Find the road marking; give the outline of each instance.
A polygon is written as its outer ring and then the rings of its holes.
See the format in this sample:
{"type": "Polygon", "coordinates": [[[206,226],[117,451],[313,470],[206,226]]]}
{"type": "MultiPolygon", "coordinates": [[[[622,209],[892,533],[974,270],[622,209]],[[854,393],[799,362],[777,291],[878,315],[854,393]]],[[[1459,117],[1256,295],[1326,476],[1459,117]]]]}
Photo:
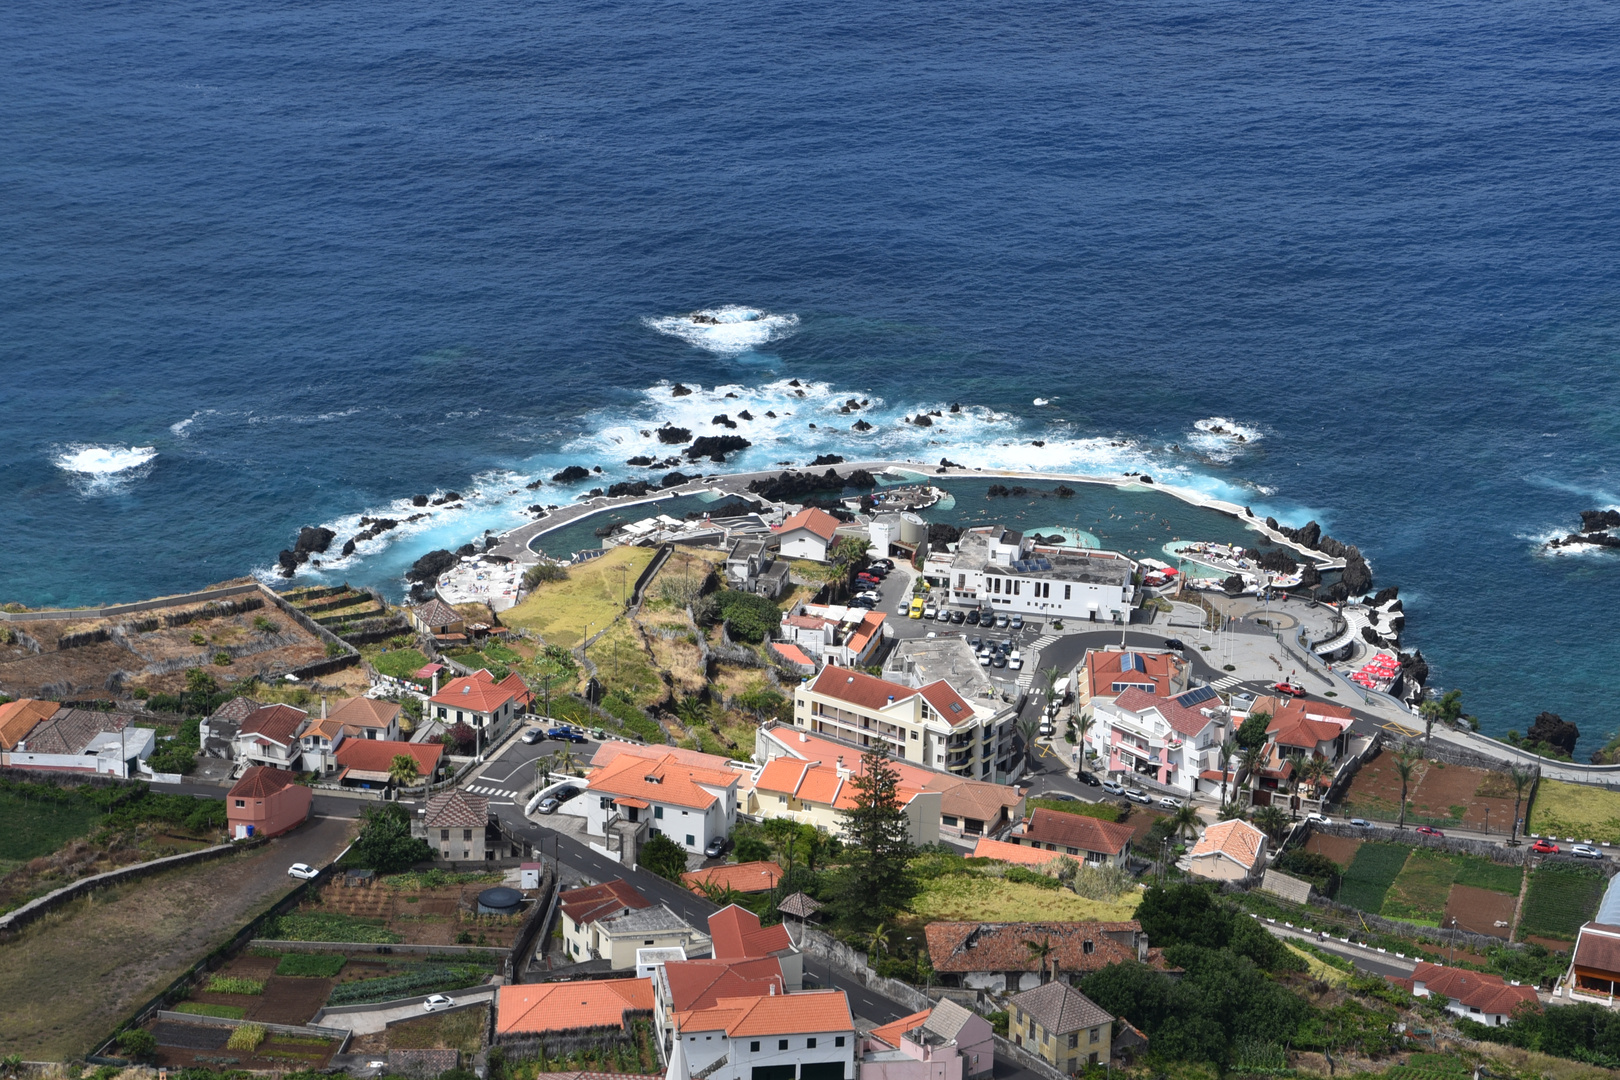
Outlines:
{"type": "Polygon", "coordinates": [[[1235,676],[1226,676],[1210,684],[1211,688],[1217,690],[1226,690],[1239,685],[1242,680],[1235,676]]]}
{"type": "Polygon", "coordinates": [[[1412,728],[1398,722],[1391,721],[1385,724],[1379,725],[1382,729],[1396,733],[1409,738],[1418,736],[1422,734],[1421,729],[1412,728]]]}

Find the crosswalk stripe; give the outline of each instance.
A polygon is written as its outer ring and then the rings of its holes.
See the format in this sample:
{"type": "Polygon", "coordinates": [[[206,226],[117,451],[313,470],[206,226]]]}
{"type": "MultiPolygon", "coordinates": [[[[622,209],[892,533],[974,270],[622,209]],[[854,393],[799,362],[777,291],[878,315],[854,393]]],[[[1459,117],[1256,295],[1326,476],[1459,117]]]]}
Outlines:
{"type": "Polygon", "coordinates": [[[1215,681],[1210,684],[1213,689],[1220,690],[1225,690],[1240,684],[1241,680],[1234,676],[1228,676],[1215,681]]]}

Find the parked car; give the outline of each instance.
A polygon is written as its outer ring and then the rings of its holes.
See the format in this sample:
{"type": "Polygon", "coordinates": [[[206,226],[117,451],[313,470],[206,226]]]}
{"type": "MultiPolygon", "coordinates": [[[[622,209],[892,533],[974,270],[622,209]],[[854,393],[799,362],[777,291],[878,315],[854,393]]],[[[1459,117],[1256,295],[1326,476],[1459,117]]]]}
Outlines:
{"type": "Polygon", "coordinates": [[[1008,660],[1009,666],[1014,670],[1018,670],[1022,668],[1023,664],[1023,660],[1019,650],[1015,649],[1011,651],[1008,660]]]}
{"type": "Polygon", "coordinates": [[[981,620],[980,611],[977,609],[972,609],[966,613],[966,625],[976,626],[980,625],[981,620]]]}
{"type": "Polygon", "coordinates": [[[1132,788],[1125,791],[1125,796],[1132,801],[1138,803],[1145,805],[1151,804],[1153,800],[1151,796],[1144,791],[1132,788]]]}
{"type": "Polygon", "coordinates": [[[288,874],[297,878],[308,880],[314,879],[318,876],[319,872],[316,868],[304,863],[293,863],[288,870],[288,874]]]}
{"type": "Polygon", "coordinates": [[[1008,667],[1008,660],[1006,656],[998,651],[992,656],[992,663],[997,669],[1002,669],[1008,667]]]}
{"type": "Polygon", "coordinates": [[[981,666],[990,666],[992,663],[992,652],[985,650],[978,653],[978,660],[981,666]]]}
{"type": "Polygon", "coordinates": [[[546,734],[548,738],[577,743],[583,743],[588,741],[583,734],[568,726],[560,726],[549,729],[546,734]]]}
{"type": "Polygon", "coordinates": [[[1185,643],[1179,638],[1169,638],[1164,641],[1165,647],[1172,650],[1185,651],[1186,647],[1185,643]]]}
{"type": "Polygon", "coordinates": [[[1350,818],[1349,823],[1352,827],[1363,828],[1372,828],[1371,822],[1360,818],[1350,818]]]}
{"type": "Polygon", "coordinates": [[[1531,851],[1538,854],[1557,854],[1560,850],[1559,845],[1545,838],[1542,838],[1535,841],[1531,846],[1531,851]]]}
{"type": "Polygon", "coordinates": [[[1055,729],[1051,723],[1043,721],[1039,726],[1038,730],[1038,734],[1043,737],[1049,737],[1053,735],[1055,729]]]}
{"type": "Polygon", "coordinates": [[[1100,785],[1104,791],[1116,795],[1122,795],[1126,792],[1122,785],[1110,779],[1102,781],[1100,785]]]}
{"type": "Polygon", "coordinates": [[[892,570],[894,565],[892,561],[886,558],[881,558],[870,561],[869,566],[872,568],[877,568],[885,570],[892,570]]]}
{"type": "Polygon", "coordinates": [[[1182,802],[1174,797],[1168,796],[1163,796],[1158,801],[1159,806],[1172,810],[1181,808],[1182,802]]]}
{"type": "Polygon", "coordinates": [[[1092,787],[1096,787],[1101,786],[1102,782],[1092,773],[1084,771],[1080,771],[1077,777],[1078,781],[1084,785],[1092,787]]]}
{"type": "Polygon", "coordinates": [[[1415,830],[1419,834],[1444,837],[1444,832],[1439,829],[1425,825],[1418,825],[1415,830]]]}
{"type": "Polygon", "coordinates": [[[560,802],[566,802],[580,794],[581,789],[570,785],[558,788],[554,793],[554,797],[560,802]]]}
{"type": "MultiPolygon", "coordinates": [[[[909,617],[913,619],[921,619],[927,605],[925,600],[921,597],[913,597],[909,604],[909,617]]],[[[902,610],[907,610],[903,606],[902,610]]]]}
{"type": "Polygon", "coordinates": [[[951,611],[950,615],[952,623],[959,625],[964,624],[966,619],[966,613],[959,609],[951,611]]]}
{"type": "Polygon", "coordinates": [[[1602,851],[1595,847],[1585,844],[1574,844],[1570,850],[1570,854],[1576,857],[1591,859],[1604,859],[1605,855],[1602,851]]]}
{"type": "Polygon", "coordinates": [[[873,610],[877,607],[878,601],[867,597],[856,597],[850,601],[848,606],[859,608],[863,610],[873,610]]]}
{"type": "Polygon", "coordinates": [[[536,726],[525,730],[520,740],[525,744],[532,745],[539,742],[545,738],[545,732],[536,726]]]}
{"type": "Polygon", "coordinates": [[[725,852],[727,843],[725,837],[715,837],[705,846],[704,853],[707,858],[718,858],[725,852]]]}
{"type": "Polygon", "coordinates": [[[1008,628],[1010,620],[1008,614],[1002,613],[995,616],[995,626],[998,628],[1008,628]]]}
{"type": "Polygon", "coordinates": [[[453,999],[443,994],[434,994],[426,998],[423,1003],[424,1010],[429,1012],[444,1008],[452,1007],[455,1003],[453,999]]]}
{"type": "Polygon", "coordinates": [[[1278,692],[1296,698],[1302,698],[1306,696],[1306,690],[1302,687],[1286,681],[1274,684],[1273,689],[1278,692]]]}
{"type": "Polygon", "coordinates": [[[966,639],[968,645],[976,651],[982,647],[983,643],[982,638],[975,636],[966,639]]]}
{"type": "Polygon", "coordinates": [[[1329,825],[1333,824],[1331,818],[1326,815],[1319,812],[1311,812],[1306,815],[1306,820],[1312,823],[1325,825],[1329,825]]]}
{"type": "Polygon", "coordinates": [[[560,804],[560,800],[554,796],[549,796],[541,801],[537,808],[537,812],[543,814],[551,814],[555,812],[560,804]]]}
{"type": "Polygon", "coordinates": [[[1023,628],[1024,622],[1022,614],[1018,613],[1011,614],[1009,622],[1010,628],[1017,630],[1023,628]]]}

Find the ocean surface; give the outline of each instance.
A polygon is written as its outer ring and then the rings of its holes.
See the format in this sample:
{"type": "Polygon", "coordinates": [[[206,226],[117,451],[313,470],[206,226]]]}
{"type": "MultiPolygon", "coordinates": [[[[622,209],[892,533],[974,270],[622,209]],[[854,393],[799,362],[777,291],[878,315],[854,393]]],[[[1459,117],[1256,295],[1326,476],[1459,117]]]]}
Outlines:
{"type": "Polygon", "coordinates": [[[1543,555],[1539,541],[1574,527],[1580,509],[1620,504],[1620,7],[1603,2],[1256,4],[1179,2],[948,5],[344,3],[120,5],[66,1],[0,10],[0,597],[36,605],[128,600],[269,569],[302,524],[353,532],[361,514],[403,517],[409,496],[457,491],[469,500],[390,534],[322,573],[399,590],[401,570],[422,552],[522,522],[525,505],[573,498],[548,477],[575,462],[623,479],[666,422],[718,435],[723,412],[756,444],[734,464],[802,463],[823,452],[1092,472],[1144,471],[1355,542],[1407,602],[1408,638],[1491,732],[1525,728],[1545,708],[1581,725],[1583,754],[1611,731],[1620,555],[1543,555]],[[961,403],[926,429],[902,421],[961,403]]]}

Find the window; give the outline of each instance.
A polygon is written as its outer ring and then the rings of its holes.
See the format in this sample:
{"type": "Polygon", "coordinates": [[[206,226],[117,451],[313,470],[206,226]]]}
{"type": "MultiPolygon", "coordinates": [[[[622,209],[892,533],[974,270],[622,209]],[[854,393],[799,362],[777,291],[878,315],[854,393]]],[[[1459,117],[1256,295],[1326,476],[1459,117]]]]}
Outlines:
{"type": "Polygon", "coordinates": [[[1095,1064],[1099,1062],[1099,1053],[1094,1051],[1088,1055],[1088,1063],[1095,1064]]]}
{"type": "Polygon", "coordinates": [[[654,939],[644,939],[644,945],[651,946],[655,944],[654,939]]]}
{"type": "Polygon", "coordinates": [[[241,799],[237,799],[235,802],[235,807],[242,808],[246,806],[245,800],[241,799]]]}
{"type": "Polygon", "coordinates": [[[759,1052],[761,1044],[757,1039],[750,1042],[750,1052],[759,1052]]]}
{"type": "Polygon", "coordinates": [[[910,738],[914,741],[918,740],[920,734],[914,730],[910,734],[910,738]]]}
{"type": "Polygon", "coordinates": [[[661,806],[655,806],[653,809],[653,815],[655,819],[662,819],[664,815],[664,808],[661,806]]]}
{"type": "Polygon", "coordinates": [[[450,838],[449,829],[441,829],[440,832],[442,841],[448,841],[450,838]]]}
{"type": "Polygon", "coordinates": [[[1100,1028],[1091,1028],[1089,1034],[1089,1042],[1094,1044],[1100,1041],[1100,1028]]]}
{"type": "Polygon", "coordinates": [[[806,1049],[814,1049],[817,1045],[817,1039],[814,1037],[808,1037],[806,1043],[806,1049]]]}
{"type": "Polygon", "coordinates": [[[835,1047],[843,1047],[845,1044],[845,1036],[840,1035],[835,1038],[835,1047]]]}
{"type": "Polygon", "coordinates": [[[1068,1049],[1074,1049],[1078,1047],[1078,1032],[1068,1034],[1068,1049]]]}
{"type": "Polygon", "coordinates": [[[1014,581],[1012,584],[1012,593],[1015,595],[1021,595],[1021,581],[1014,581]]]}
{"type": "Polygon", "coordinates": [[[1066,584],[1064,588],[1064,599],[1067,600],[1071,598],[1072,585],[1066,584]]]}
{"type": "Polygon", "coordinates": [[[778,1039],[778,1049],[784,1051],[788,1049],[789,1045],[789,1041],[786,1039],[778,1039]]]}
{"type": "Polygon", "coordinates": [[[692,834],[687,834],[685,842],[688,847],[694,846],[695,842],[694,838],[692,834]]]}
{"type": "Polygon", "coordinates": [[[1091,940],[1086,940],[1083,944],[1083,953],[1089,955],[1093,953],[1094,949],[1094,942],[1091,940]]]}
{"type": "Polygon", "coordinates": [[[463,829],[463,841],[469,841],[472,839],[472,829],[463,829]]]}

